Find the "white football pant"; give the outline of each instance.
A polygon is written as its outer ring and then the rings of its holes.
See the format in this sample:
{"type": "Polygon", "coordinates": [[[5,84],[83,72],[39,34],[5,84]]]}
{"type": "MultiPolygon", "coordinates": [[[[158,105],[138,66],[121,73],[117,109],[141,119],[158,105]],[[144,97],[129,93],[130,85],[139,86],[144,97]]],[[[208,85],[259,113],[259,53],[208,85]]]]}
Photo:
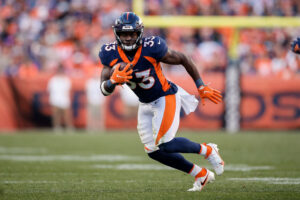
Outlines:
{"type": "Polygon", "coordinates": [[[144,145],[145,151],[149,153],[153,152],[159,149],[158,145],[168,142],[174,138],[178,129],[179,125],[180,117],[180,111],[182,106],[186,114],[188,114],[196,109],[198,102],[194,95],[190,95],[184,90],[178,86],[178,91],[176,94],[164,96],[152,102],[148,103],[139,103],[138,118],[138,124],[137,128],[141,141],[144,145]]]}

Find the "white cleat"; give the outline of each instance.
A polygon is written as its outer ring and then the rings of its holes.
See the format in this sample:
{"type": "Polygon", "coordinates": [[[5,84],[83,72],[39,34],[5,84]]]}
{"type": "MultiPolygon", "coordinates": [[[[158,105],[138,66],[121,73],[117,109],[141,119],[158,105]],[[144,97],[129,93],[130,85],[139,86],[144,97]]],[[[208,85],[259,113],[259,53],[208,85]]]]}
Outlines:
{"type": "Polygon", "coordinates": [[[212,172],[207,169],[207,174],[203,177],[197,178],[194,183],[193,186],[193,188],[191,188],[187,191],[201,191],[206,184],[214,181],[215,180],[215,176],[213,172],[212,172]]]}
{"type": "Polygon", "coordinates": [[[212,148],[212,152],[210,154],[206,159],[210,162],[213,167],[213,168],[217,175],[221,175],[224,171],[224,164],[225,164],[221,157],[219,153],[219,150],[216,144],[210,143],[206,145],[209,146],[212,148]]]}

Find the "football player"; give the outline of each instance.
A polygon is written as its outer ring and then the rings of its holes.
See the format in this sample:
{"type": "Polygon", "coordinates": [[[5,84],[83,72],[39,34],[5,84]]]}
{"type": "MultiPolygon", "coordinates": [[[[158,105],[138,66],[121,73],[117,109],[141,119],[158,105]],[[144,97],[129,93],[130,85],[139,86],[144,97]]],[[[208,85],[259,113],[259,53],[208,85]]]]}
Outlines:
{"type": "Polygon", "coordinates": [[[175,137],[179,124],[181,106],[187,115],[198,107],[198,102],[194,95],[189,94],[179,86],[167,80],[163,74],[160,63],[175,64],[182,65],[193,79],[198,90],[203,104],[206,98],[216,104],[222,101],[220,92],[204,84],[194,64],[191,59],[182,53],[168,48],[166,42],[160,37],[154,36],[143,38],[143,33],[144,27],[142,21],[135,13],[130,12],[126,12],[116,19],[113,29],[116,38],[116,42],[103,45],[99,53],[100,60],[104,66],[101,76],[101,83],[100,87],[103,94],[107,96],[112,93],[117,85],[126,83],[139,98],[138,123],[137,129],[145,150],[149,157],[163,164],[190,174],[196,178],[193,187],[188,191],[201,191],[205,184],[211,182],[215,179],[214,173],[205,168],[192,163],[185,159],[180,153],[193,153],[202,155],[211,163],[213,168],[218,175],[222,174],[224,170],[224,163],[219,154],[218,149],[216,144],[196,143],[182,137],[175,137]],[[120,62],[128,63],[125,68],[120,69],[120,62]],[[116,65],[112,74],[110,76],[111,68],[116,65]]]}
{"type": "Polygon", "coordinates": [[[293,40],[293,42],[291,44],[291,49],[294,53],[299,54],[300,54],[300,37],[296,38],[298,39],[293,40]]]}

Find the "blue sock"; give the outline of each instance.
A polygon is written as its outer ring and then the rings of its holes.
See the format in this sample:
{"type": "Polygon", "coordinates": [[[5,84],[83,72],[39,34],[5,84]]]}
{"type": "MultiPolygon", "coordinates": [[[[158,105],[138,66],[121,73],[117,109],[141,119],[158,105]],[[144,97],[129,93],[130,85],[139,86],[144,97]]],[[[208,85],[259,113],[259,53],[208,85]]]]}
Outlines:
{"type": "Polygon", "coordinates": [[[181,137],[177,137],[166,143],[159,145],[159,147],[162,151],[170,153],[199,153],[201,148],[201,145],[197,143],[191,141],[185,138],[181,137]]]}
{"type": "Polygon", "coordinates": [[[193,163],[190,162],[185,159],[181,154],[177,153],[168,153],[161,150],[158,150],[151,153],[148,153],[148,156],[153,159],[163,164],[184,172],[188,173],[192,170],[193,166],[193,163]]]}

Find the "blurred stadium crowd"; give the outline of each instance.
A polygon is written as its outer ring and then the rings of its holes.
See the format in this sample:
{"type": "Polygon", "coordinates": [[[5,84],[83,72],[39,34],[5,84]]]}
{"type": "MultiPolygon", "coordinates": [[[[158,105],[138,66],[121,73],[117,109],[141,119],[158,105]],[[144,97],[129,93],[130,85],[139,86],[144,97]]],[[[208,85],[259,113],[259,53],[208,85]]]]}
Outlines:
{"type": "MultiPolygon", "coordinates": [[[[7,76],[19,76],[23,78],[29,78],[42,73],[52,73],[60,64],[66,69],[68,74],[73,77],[91,76],[94,68],[100,66],[98,52],[102,44],[115,40],[111,25],[121,12],[132,10],[132,0],[111,0],[107,1],[89,0],[2,0],[0,8],[0,74],[7,76]]],[[[300,35],[300,28],[286,28],[256,29],[241,29],[238,46],[238,59],[243,74],[252,74],[265,76],[273,74],[289,78],[300,72],[300,58],[289,51],[290,40],[300,35]]],[[[297,16],[300,12],[300,1],[296,0],[192,0],[185,1],[174,0],[145,0],[145,15],[213,15],[274,16],[297,16]]],[[[206,28],[199,29],[189,28],[174,28],[164,29],[146,28],[144,35],[159,35],[165,39],[171,48],[185,52],[193,58],[202,72],[224,72],[229,60],[228,50],[233,36],[233,28],[220,28],[216,29],[206,28]]],[[[176,67],[167,67],[167,72],[176,73],[181,69],[176,67]]]]}
{"type": "Polygon", "coordinates": [[[295,16],[299,15],[300,11],[300,1],[296,0],[187,0],[183,1],[179,0],[145,0],[146,4],[145,9],[145,14],[148,15],[203,15],[207,16],[211,15],[234,16],[295,16]]]}

